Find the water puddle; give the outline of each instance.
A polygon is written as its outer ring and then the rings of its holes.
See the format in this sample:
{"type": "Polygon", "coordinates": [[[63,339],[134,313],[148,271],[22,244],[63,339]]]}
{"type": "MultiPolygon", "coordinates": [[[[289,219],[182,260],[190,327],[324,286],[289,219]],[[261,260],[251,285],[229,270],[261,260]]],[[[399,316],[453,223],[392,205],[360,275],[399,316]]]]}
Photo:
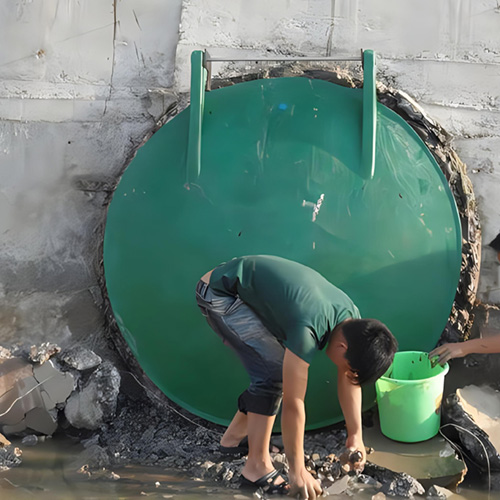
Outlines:
{"type": "MultiPolygon", "coordinates": [[[[112,468],[100,474],[94,474],[94,479],[88,479],[86,471],[77,472],[78,467],[75,459],[83,449],[81,445],[66,438],[56,437],[32,447],[23,447],[23,461],[21,466],[0,473],[0,500],[112,500],[145,499],[170,499],[194,500],[211,498],[248,500],[253,500],[252,493],[219,486],[215,483],[190,479],[181,472],[158,467],[136,465],[112,468]]],[[[488,500],[487,492],[462,484],[450,499],[488,500]]],[[[355,498],[357,500],[369,500],[373,493],[359,491],[352,497],[345,495],[334,495],[329,498],[355,498]]],[[[494,499],[497,492],[493,492],[490,497],[494,499]]]]}
{"type": "Polygon", "coordinates": [[[252,499],[252,495],[246,495],[240,491],[219,487],[215,484],[189,479],[178,472],[159,467],[143,466],[138,465],[112,468],[106,471],[97,479],[89,479],[84,471],[78,473],[74,460],[84,447],[66,438],[54,438],[33,447],[23,447],[23,461],[20,466],[0,473],[0,499],[11,500],[82,500],[155,499],[181,498],[183,500],[192,500],[210,497],[215,498],[247,498],[252,499]]]}

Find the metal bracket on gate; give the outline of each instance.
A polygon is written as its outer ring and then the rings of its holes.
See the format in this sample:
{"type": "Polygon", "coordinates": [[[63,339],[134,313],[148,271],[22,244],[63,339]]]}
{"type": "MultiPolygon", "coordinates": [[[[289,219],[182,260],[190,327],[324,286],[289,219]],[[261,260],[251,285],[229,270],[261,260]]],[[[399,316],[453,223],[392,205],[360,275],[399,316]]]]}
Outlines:
{"type": "Polygon", "coordinates": [[[189,134],[187,156],[187,184],[198,178],[201,172],[201,146],[205,91],[210,91],[211,73],[211,62],[291,62],[328,61],[336,62],[345,61],[362,62],[364,79],[363,84],[363,99],[361,145],[361,176],[366,179],[372,179],[375,172],[376,132],[377,124],[376,73],[376,53],[371,50],[361,51],[361,57],[299,57],[239,58],[227,58],[211,57],[207,51],[193,51],[191,55],[191,77],[189,134]]]}

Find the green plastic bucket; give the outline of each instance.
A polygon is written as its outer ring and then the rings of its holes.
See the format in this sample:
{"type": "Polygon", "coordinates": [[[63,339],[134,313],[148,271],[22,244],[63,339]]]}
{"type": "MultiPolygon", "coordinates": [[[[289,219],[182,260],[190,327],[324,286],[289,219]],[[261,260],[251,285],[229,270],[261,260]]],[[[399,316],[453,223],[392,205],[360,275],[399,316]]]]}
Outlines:
{"type": "Polygon", "coordinates": [[[441,404],[444,386],[444,378],[449,369],[448,364],[432,367],[427,353],[418,351],[397,352],[390,368],[376,383],[377,400],[382,434],[391,439],[403,442],[417,442],[429,439],[436,435],[440,426],[441,404]]]}

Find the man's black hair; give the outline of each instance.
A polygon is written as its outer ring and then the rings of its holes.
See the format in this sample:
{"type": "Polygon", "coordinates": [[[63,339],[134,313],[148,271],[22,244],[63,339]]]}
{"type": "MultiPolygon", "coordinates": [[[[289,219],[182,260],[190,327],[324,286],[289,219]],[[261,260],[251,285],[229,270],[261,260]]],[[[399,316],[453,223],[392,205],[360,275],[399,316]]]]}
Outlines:
{"type": "Polygon", "coordinates": [[[380,321],[373,319],[352,319],[342,324],[342,331],[347,342],[347,350],[345,356],[351,368],[356,375],[355,383],[359,386],[374,382],[387,371],[393,361],[394,355],[398,348],[397,341],[388,328],[380,321]]]}

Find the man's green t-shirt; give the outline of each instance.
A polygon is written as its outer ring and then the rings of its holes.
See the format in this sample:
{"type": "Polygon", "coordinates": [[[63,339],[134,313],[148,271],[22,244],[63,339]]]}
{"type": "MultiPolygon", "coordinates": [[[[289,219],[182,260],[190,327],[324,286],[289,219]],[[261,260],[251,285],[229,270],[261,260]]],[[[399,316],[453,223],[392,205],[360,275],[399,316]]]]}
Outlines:
{"type": "Polygon", "coordinates": [[[316,351],[325,347],[330,332],[342,321],[352,318],[360,318],[359,310],[348,296],[313,269],[299,263],[275,256],[258,255],[236,258],[215,268],[210,279],[210,287],[215,290],[224,294],[238,295],[244,302],[254,310],[268,330],[295,354],[310,364],[316,351]]]}

